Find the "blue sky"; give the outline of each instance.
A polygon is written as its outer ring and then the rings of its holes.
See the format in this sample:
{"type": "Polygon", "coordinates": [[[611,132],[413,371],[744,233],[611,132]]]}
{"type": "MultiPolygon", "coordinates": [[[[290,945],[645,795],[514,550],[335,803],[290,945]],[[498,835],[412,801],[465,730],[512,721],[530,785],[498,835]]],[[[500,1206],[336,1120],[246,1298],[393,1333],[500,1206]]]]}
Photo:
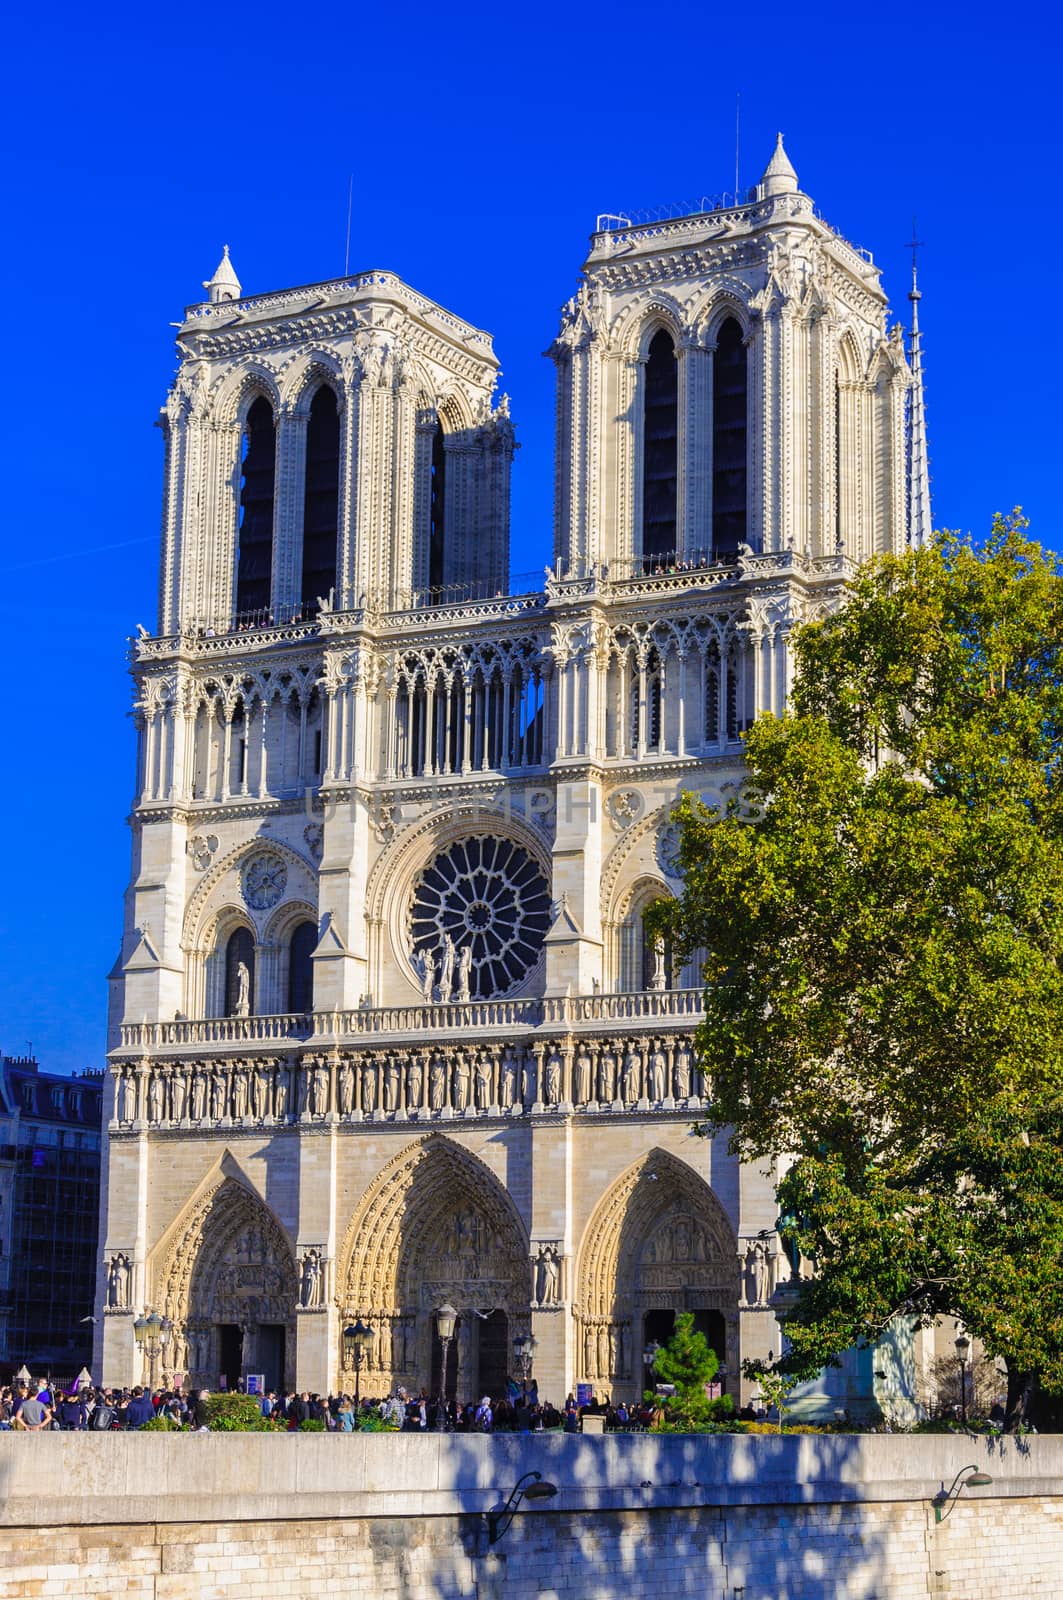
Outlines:
{"type": "Polygon", "coordinates": [[[735,95],[741,94],[740,182],[756,182],[781,127],[802,185],[835,226],[875,254],[898,315],[907,321],[908,239],[918,217],[935,523],[983,532],[994,511],[1022,502],[1045,544],[1061,541],[1058,388],[1063,342],[1054,276],[1061,254],[1060,23],[1050,7],[762,5],[747,11],[669,1],[578,8],[548,0],[526,12],[494,5],[300,8],[265,2],[254,7],[24,9],[5,29],[9,71],[0,118],[7,158],[3,271],[8,370],[0,391],[4,499],[0,543],[0,625],[6,652],[1,800],[6,892],[0,902],[0,1050],[33,1049],[52,1071],[103,1065],[106,974],[117,952],[127,868],[133,749],[124,641],[139,620],[153,628],[162,451],[153,423],[174,368],[171,323],[198,297],[226,242],[248,294],[342,273],[349,175],[355,178],[350,270],[384,266],[494,335],[521,445],[514,472],[514,567],[541,567],[551,542],[552,368],[543,360],[598,212],[655,207],[733,188],[735,95]]]}

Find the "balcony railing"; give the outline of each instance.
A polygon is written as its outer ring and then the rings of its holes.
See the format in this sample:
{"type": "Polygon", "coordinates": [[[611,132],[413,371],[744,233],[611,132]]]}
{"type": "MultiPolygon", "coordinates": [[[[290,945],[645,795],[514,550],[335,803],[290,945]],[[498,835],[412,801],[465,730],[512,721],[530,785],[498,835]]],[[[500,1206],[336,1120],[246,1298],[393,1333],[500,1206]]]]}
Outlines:
{"type": "Polygon", "coordinates": [[[406,1035],[461,1036],[469,1032],[499,1032],[545,1028],[642,1024],[694,1023],[702,1013],[702,994],[697,988],[546,998],[530,998],[363,1008],[333,1012],[178,1020],[123,1024],[120,1031],[120,1051],[185,1048],[209,1045],[254,1045],[406,1035]]]}

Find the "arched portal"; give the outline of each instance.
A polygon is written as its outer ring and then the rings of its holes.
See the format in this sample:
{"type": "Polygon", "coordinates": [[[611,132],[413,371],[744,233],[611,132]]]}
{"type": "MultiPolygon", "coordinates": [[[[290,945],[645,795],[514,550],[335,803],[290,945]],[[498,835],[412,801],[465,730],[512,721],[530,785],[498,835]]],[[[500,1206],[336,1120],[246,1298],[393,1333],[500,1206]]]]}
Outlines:
{"type": "Polygon", "coordinates": [[[297,1279],[294,1257],[286,1235],[268,1207],[242,1183],[226,1177],[193,1205],[185,1219],[171,1232],[154,1273],[154,1305],[173,1322],[174,1332],[169,1364],[176,1373],[186,1373],[188,1385],[217,1388],[223,1374],[231,1388],[242,1374],[260,1371],[277,1390],[294,1382],[297,1279]]]}
{"type": "Polygon", "coordinates": [[[575,1310],[579,1326],[577,1365],[581,1378],[616,1393],[642,1392],[644,1347],[670,1329],[678,1312],[689,1310],[733,1375],[737,1368],[739,1276],[736,1238],[721,1205],[708,1184],[684,1162],[659,1149],[650,1152],[618,1179],[597,1207],[585,1235],[579,1259],[575,1310]]]}
{"type": "MultiPolygon", "coordinates": [[[[348,1232],[341,1278],[342,1322],[359,1316],[373,1327],[376,1336],[366,1356],[362,1392],[380,1393],[399,1383],[413,1390],[440,1378],[441,1364],[435,1329],[435,1310],[449,1302],[459,1314],[455,1345],[448,1361],[449,1388],[464,1400],[484,1392],[500,1393],[513,1336],[530,1329],[528,1239],[520,1217],[506,1190],[481,1160],[450,1140],[434,1134],[401,1152],[384,1168],[365,1195],[348,1232]],[[500,1328],[507,1347],[503,1357],[498,1336],[500,1328]]],[[[353,1374],[343,1373],[343,1384],[353,1383],[353,1374]]]]}

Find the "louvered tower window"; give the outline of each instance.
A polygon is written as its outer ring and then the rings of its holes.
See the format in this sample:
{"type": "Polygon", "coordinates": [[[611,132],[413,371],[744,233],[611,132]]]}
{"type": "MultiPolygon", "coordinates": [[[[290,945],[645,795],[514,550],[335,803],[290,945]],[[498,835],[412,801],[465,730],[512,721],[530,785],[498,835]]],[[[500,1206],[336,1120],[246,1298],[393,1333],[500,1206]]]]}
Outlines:
{"type": "Polygon", "coordinates": [[[317,929],[314,923],[305,921],[298,924],[292,933],[289,950],[288,993],[288,1013],[301,1014],[312,1010],[313,980],[312,954],[317,942],[317,929]]]}
{"type": "Polygon", "coordinates": [[[734,318],[728,318],[720,328],[713,366],[713,543],[715,560],[727,560],[736,553],[739,544],[747,541],[747,429],[748,385],[746,352],[741,328],[734,318]]]}
{"type": "Polygon", "coordinates": [[[445,434],[441,424],[437,423],[432,440],[430,504],[429,569],[429,588],[439,592],[444,584],[445,560],[445,490],[446,468],[445,434]]]}
{"type": "Polygon", "coordinates": [[[340,426],[335,394],[328,386],[322,386],[316,393],[311,404],[307,433],[304,508],[301,598],[304,606],[316,611],[320,599],[327,598],[336,581],[339,487],[340,426]]]}
{"type": "Polygon", "coordinates": [[[643,459],[643,527],[642,550],[644,564],[649,571],[657,561],[672,555],[676,548],[678,435],[678,370],[673,343],[668,333],[661,328],[650,342],[645,372],[644,440],[643,459]]]}
{"type": "Polygon", "coordinates": [[[238,542],[236,612],[242,615],[253,613],[261,618],[270,606],[275,482],[275,425],[271,406],[264,397],[258,397],[251,406],[245,423],[238,542]]]}

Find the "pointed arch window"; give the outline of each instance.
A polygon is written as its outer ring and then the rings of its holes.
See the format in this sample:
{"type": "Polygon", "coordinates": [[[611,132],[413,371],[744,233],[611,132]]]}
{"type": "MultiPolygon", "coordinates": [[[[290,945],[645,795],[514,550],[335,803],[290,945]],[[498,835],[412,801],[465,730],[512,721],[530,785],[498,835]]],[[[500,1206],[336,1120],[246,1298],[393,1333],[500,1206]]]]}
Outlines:
{"type": "Polygon", "coordinates": [[[307,432],[304,504],[301,596],[304,607],[317,612],[319,599],[328,597],[336,582],[339,493],[340,421],[335,393],[325,384],[315,394],[311,404],[307,432]]]}
{"type": "Polygon", "coordinates": [[[737,552],[739,544],[747,541],[747,467],[748,389],[747,353],[741,328],[735,318],[728,318],[719,330],[713,364],[713,508],[712,517],[714,560],[727,560],[737,552]]]}
{"type": "Polygon", "coordinates": [[[289,1014],[303,1014],[313,1009],[313,972],[312,957],[317,941],[317,932],[315,924],[309,920],[298,923],[290,939],[289,956],[287,1007],[289,1014]]]}
{"type": "Polygon", "coordinates": [[[237,559],[236,613],[247,620],[265,621],[270,606],[273,544],[276,442],[274,414],[268,400],[260,395],[250,407],[244,428],[237,559]]]}
{"type": "Polygon", "coordinates": [[[441,423],[437,421],[432,438],[430,481],[429,541],[428,584],[435,598],[440,598],[445,579],[446,565],[446,458],[445,433],[441,423]]]}
{"type": "Polygon", "coordinates": [[[650,571],[657,561],[672,555],[676,549],[678,468],[678,369],[674,344],[667,330],[659,329],[650,342],[645,369],[645,399],[643,425],[643,503],[642,554],[644,566],[650,571]]]}
{"type": "Polygon", "coordinates": [[[225,950],[225,976],[224,1015],[232,1017],[254,1013],[255,975],[255,952],[253,936],[248,928],[242,927],[237,929],[229,936],[225,950]],[[246,979],[241,972],[241,968],[246,968],[246,979]]]}

